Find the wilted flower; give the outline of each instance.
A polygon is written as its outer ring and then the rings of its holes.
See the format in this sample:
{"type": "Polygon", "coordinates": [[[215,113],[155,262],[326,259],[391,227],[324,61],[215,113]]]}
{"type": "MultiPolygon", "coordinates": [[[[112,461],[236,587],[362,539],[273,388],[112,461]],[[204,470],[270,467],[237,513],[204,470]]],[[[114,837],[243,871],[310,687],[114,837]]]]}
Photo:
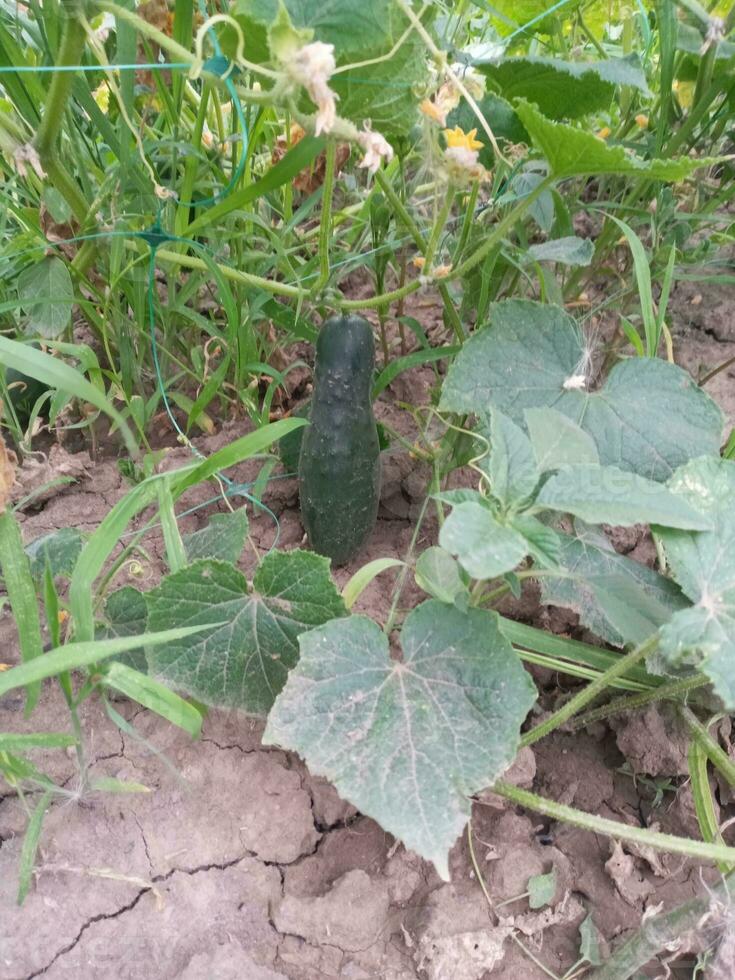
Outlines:
{"type": "Polygon", "coordinates": [[[638,126],[642,129],[647,128],[649,124],[649,119],[647,115],[641,113],[635,116],[635,121],[638,126]]]}
{"type": "Polygon", "coordinates": [[[709,21],[704,42],[700,48],[699,52],[700,56],[705,54],[711,47],[719,45],[724,40],[725,34],[725,23],[720,17],[712,17],[709,21]]]}
{"type": "Polygon", "coordinates": [[[336,101],[338,97],[329,87],[327,83],[336,68],[333,45],[320,42],[312,42],[298,49],[286,66],[291,78],[304,87],[317,107],[315,134],[329,133],[334,125],[336,117],[336,101]]]}
{"type": "Polygon", "coordinates": [[[357,137],[357,141],[363,149],[365,154],[358,166],[367,169],[369,174],[374,174],[379,168],[382,158],[389,162],[393,157],[393,149],[383,135],[366,127],[357,137]]]}
{"type": "Polygon", "coordinates": [[[444,155],[447,176],[451,183],[461,186],[471,180],[485,179],[487,172],[479,161],[478,152],[483,146],[482,142],[476,139],[477,129],[473,129],[466,133],[458,126],[453,129],[445,129],[444,133],[447,145],[444,155]]]}
{"type": "Polygon", "coordinates": [[[411,261],[414,267],[419,270],[423,270],[425,265],[425,258],[422,256],[414,256],[411,261]]]}
{"type": "Polygon", "coordinates": [[[39,156],[34,146],[30,143],[20,145],[14,150],[13,155],[17,171],[21,177],[26,178],[28,170],[29,165],[39,178],[45,178],[46,174],[41,163],[39,156]]]}
{"type": "Polygon", "coordinates": [[[437,102],[424,98],[420,104],[419,108],[423,115],[442,126],[446,126],[446,113],[437,102]]]}

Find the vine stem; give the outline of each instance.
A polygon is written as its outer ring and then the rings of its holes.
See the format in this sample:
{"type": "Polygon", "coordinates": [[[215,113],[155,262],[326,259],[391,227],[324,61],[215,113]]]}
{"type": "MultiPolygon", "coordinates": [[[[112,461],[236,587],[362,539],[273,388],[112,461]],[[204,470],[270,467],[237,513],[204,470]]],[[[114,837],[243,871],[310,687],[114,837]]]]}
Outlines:
{"type": "Polygon", "coordinates": [[[651,847],[657,850],[715,862],[722,861],[729,863],[735,862],[735,848],[723,845],[704,842],[650,830],[606,818],[554,801],[500,780],[492,785],[492,792],[516,804],[559,822],[563,822],[590,832],[604,835],[614,839],[651,847]]]}
{"type": "MultiPolygon", "coordinates": [[[[485,257],[505,235],[508,230],[519,220],[528,208],[554,181],[550,175],[537,185],[529,194],[522,198],[514,208],[494,225],[493,229],[486,237],[483,242],[469,257],[446,276],[446,281],[460,278],[482,261],[485,257]]],[[[337,304],[343,309],[361,309],[375,307],[399,300],[421,288],[421,282],[417,279],[400,288],[380,296],[359,300],[342,300],[337,304]]]]}
{"type": "Polygon", "coordinates": [[[687,727],[695,742],[698,743],[710,761],[724,777],[731,786],[735,787],[735,765],[725,752],[710,735],[706,726],[701,723],[691,710],[685,706],[681,706],[679,710],[680,715],[687,727]]]}
{"type": "Polygon", "coordinates": [[[320,270],[320,274],[312,290],[312,295],[318,295],[327,284],[330,276],[330,258],[329,251],[332,221],[332,210],[334,191],[336,163],[336,143],[335,139],[328,139],[325,150],[325,173],[323,187],[322,206],[318,246],[320,270]]]}
{"type": "MultiPolygon", "coordinates": [[[[376,181],[414,241],[418,249],[425,254],[427,247],[426,239],[401,199],[384,173],[378,169],[376,176],[376,181]]],[[[441,296],[448,319],[458,340],[462,344],[465,339],[465,333],[457,312],[446,285],[437,282],[438,289],[441,296]]],[[[399,289],[406,286],[404,281],[399,289]]]]}
{"type": "Polygon", "coordinates": [[[726,908],[732,904],[731,886],[734,880],[732,873],[708,888],[708,894],[701,898],[693,899],[665,913],[645,919],[639,929],[600,967],[588,975],[588,980],[626,980],[647,964],[659,952],[679,940],[685,933],[699,928],[701,919],[720,902],[726,908]]]}
{"type": "Polygon", "coordinates": [[[430,274],[432,264],[438,248],[440,238],[448,219],[456,193],[454,186],[450,184],[447,189],[442,207],[437,215],[432,228],[430,237],[425,252],[425,262],[427,274],[430,274]]]}
{"type": "MultiPolygon", "coordinates": [[[[77,184],[58,159],[55,148],[65,116],[66,109],[75,73],[61,71],[53,74],[47,95],[42,118],[34,142],[42,166],[51,182],[68,203],[76,219],[81,223],[87,219],[88,205],[77,184]]],[[[75,3],[67,12],[63,25],[61,42],[57,60],[59,68],[79,65],[83,55],[86,38],[85,30],[75,3]]]]}
{"type": "Polygon", "coordinates": [[[626,655],[622,657],[597,678],[544,721],[532,729],[523,736],[520,745],[525,746],[530,745],[549,734],[576,714],[609,686],[610,682],[626,673],[631,667],[635,666],[657,647],[659,640],[658,633],[655,633],[642,644],[626,655]]]}
{"type": "Polygon", "coordinates": [[[687,678],[661,685],[653,689],[627,696],[616,698],[611,701],[576,718],[573,726],[575,730],[622,712],[634,710],[656,701],[675,698],[708,684],[710,680],[702,675],[692,678],[687,678]]]}

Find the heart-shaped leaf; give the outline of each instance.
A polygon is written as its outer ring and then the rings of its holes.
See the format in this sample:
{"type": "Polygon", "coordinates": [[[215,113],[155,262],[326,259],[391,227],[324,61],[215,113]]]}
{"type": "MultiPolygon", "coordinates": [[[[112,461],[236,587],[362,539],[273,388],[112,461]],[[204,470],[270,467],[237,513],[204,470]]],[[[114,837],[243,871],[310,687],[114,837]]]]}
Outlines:
{"type": "Polygon", "coordinates": [[[497,614],[472,608],[466,612],[431,599],[408,615],[401,633],[402,659],[391,659],[389,639],[371,619],[360,616],[337,620],[300,635],[300,658],[270,714],[263,741],[301,753],[311,771],[332,781],[341,795],[424,858],[433,862],[442,878],[449,879],[448,852],[466,825],[470,812],[470,796],[493,783],[512,762],[517,748],[520,726],[535,700],[534,686],[508,641],[501,634],[497,614]]]}
{"type": "Polygon", "coordinates": [[[657,481],[667,480],[674,470],[691,458],[709,453],[718,456],[724,418],[720,409],[684,370],[660,359],[636,357],[617,363],[600,389],[588,392],[586,371],[590,356],[583,334],[572,318],[561,308],[523,300],[507,300],[492,308],[490,326],[470,336],[450,368],[443,386],[440,408],[447,411],[486,413],[494,406],[524,427],[526,409],[552,407],[568,417],[594,439],[601,463],[620,467],[657,481]]]}
{"type": "Polygon", "coordinates": [[[151,672],[171,686],[212,705],[232,707],[255,714],[266,714],[298,658],[298,634],[347,612],[331,578],[327,559],[312,553],[298,550],[287,553],[273,552],[265,557],[256,572],[251,593],[244,575],[230,564],[209,559],[200,560],[164,578],[158,587],[145,595],[148,612],[148,630],[158,631],[163,623],[174,623],[178,626],[222,622],[226,625],[147,651],[151,672]]]}

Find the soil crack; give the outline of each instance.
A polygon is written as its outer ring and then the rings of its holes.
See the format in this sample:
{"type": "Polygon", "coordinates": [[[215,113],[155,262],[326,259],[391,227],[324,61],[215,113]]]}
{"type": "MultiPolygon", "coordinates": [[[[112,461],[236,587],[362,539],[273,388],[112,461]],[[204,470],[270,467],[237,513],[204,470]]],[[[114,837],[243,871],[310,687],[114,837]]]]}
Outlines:
{"type": "Polygon", "coordinates": [[[20,979],[21,980],[31,980],[44,974],[63,956],[75,948],[88,928],[98,922],[116,918],[135,908],[140,900],[151,888],[147,887],[140,889],[130,902],[113,912],[107,913],[101,913],[91,918],[84,923],[72,941],[60,949],[44,967],[20,979]]]}

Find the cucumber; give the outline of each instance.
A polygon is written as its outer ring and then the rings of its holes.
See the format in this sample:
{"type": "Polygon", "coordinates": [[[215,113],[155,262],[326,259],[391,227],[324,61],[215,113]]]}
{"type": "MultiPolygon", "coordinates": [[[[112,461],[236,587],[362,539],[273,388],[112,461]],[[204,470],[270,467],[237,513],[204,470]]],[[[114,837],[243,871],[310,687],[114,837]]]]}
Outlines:
{"type": "Polygon", "coordinates": [[[312,548],[339,565],[352,559],[366,542],[374,527],[378,511],[380,483],[380,452],[377,427],[370,400],[374,362],[373,329],[363,317],[343,316],[329,318],[321,328],[317,342],[314,386],[310,412],[310,425],[304,430],[299,465],[299,486],[302,520],[312,548]]]}

